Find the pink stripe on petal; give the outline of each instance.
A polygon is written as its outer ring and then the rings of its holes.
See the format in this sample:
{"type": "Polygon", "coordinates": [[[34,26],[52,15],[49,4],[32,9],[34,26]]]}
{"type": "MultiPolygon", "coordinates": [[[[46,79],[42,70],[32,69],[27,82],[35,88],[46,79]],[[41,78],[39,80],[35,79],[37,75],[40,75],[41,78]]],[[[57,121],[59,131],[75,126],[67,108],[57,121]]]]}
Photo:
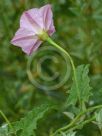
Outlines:
{"type": "Polygon", "coordinates": [[[22,47],[22,49],[26,54],[30,55],[34,52],[32,51],[36,51],[42,42],[43,41],[41,41],[37,39],[29,46],[26,46],[22,47]]]}
{"type": "Polygon", "coordinates": [[[42,42],[43,41],[37,40],[33,47],[31,48],[29,56],[30,55],[31,55],[33,51],[36,51],[42,42]]]}
{"type": "Polygon", "coordinates": [[[20,22],[20,27],[25,28],[36,33],[37,35],[39,32],[39,30],[43,29],[42,18],[39,13],[39,9],[35,8],[33,9],[31,9],[27,11],[25,11],[21,17],[20,22]]]}
{"type": "Polygon", "coordinates": [[[38,25],[40,29],[43,29],[43,18],[41,14],[39,12],[40,9],[31,9],[27,11],[28,14],[29,12],[29,14],[32,18],[38,25]]]}
{"type": "Polygon", "coordinates": [[[40,8],[40,14],[42,15],[44,28],[46,30],[48,30],[52,21],[52,17],[53,17],[52,13],[51,6],[49,3],[48,5],[46,5],[40,8]]]}
{"type": "Polygon", "coordinates": [[[30,12],[25,12],[25,14],[28,20],[34,27],[35,28],[39,30],[40,28],[39,24],[37,24],[37,23],[32,17],[29,13],[30,12]]]}
{"type": "Polygon", "coordinates": [[[35,39],[38,37],[34,34],[35,33],[24,28],[20,28],[20,30],[19,28],[11,42],[13,44],[17,46],[21,46],[19,47],[25,46],[29,44],[33,43],[34,39],[35,39]]]}
{"type": "Polygon", "coordinates": [[[20,28],[23,28],[29,31],[32,31],[33,33],[37,33],[36,32],[33,25],[31,24],[26,15],[25,12],[24,12],[20,19],[20,28]]]}
{"type": "Polygon", "coordinates": [[[10,42],[14,43],[18,41],[19,43],[20,40],[24,40],[33,39],[34,38],[33,34],[32,36],[28,36],[16,38],[12,39],[12,41],[10,42]]]}
{"type": "MultiPolygon", "coordinates": [[[[51,20],[47,20],[50,18],[48,18],[50,10],[50,7],[46,9],[45,19],[45,23],[47,28],[48,29],[51,23],[51,20]],[[47,22],[50,21],[50,23],[47,22]]],[[[51,13],[50,12],[50,14],[51,14],[51,13]]]]}
{"type": "Polygon", "coordinates": [[[53,20],[52,20],[50,25],[49,28],[48,33],[50,36],[56,31],[55,28],[53,24],[53,20]]]}
{"type": "Polygon", "coordinates": [[[32,31],[28,29],[24,28],[19,28],[15,34],[15,36],[17,36],[22,37],[35,35],[36,34],[32,31]]]}

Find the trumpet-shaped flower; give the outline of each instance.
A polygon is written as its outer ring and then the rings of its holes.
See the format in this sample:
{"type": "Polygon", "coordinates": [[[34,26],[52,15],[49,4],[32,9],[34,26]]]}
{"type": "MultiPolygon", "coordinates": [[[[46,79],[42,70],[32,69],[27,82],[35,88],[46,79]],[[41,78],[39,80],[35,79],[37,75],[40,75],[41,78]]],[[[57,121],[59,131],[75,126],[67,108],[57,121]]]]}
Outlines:
{"type": "Polygon", "coordinates": [[[38,8],[31,9],[27,11],[25,11],[22,15],[20,19],[20,28],[19,28],[11,42],[14,45],[22,48],[23,51],[29,55],[33,53],[32,52],[37,50],[41,43],[45,40],[46,40],[47,36],[51,36],[55,31],[55,29],[53,23],[53,16],[51,8],[51,5],[47,4],[49,5],[46,5],[38,9],[38,8]]]}

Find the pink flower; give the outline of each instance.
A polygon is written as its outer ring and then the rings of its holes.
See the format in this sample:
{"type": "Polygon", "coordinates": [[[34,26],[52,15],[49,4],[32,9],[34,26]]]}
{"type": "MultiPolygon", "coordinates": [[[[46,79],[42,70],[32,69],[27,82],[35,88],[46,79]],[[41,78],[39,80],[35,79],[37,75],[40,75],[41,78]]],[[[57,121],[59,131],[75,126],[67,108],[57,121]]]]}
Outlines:
{"type": "Polygon", "coordinates": [[[24,12],[21,17],[20,22],[20,28],[19,28],[11,42],[13,44],[16,46],[21,47],[23,51],[29,55],[34,51],[36,51],[40,45],[43,41],[44,40],[48,37],[46,36],[51,36],[55,31],[55,29],[53,23],[53,16],[51,8],[51,5],[47,4],[49,5],[46,5],[38,9],[38,8],[31,9],[27,11],[24,12]]]}

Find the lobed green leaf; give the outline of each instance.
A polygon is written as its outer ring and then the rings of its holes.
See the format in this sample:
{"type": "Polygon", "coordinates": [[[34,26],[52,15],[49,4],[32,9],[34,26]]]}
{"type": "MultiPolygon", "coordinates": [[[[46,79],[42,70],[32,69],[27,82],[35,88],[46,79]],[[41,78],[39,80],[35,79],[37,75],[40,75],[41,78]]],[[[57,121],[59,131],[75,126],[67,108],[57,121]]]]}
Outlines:
{"type": "MultiPolygon", "coordinates": [[[[80,94],[81,101],[86,102],[87,102],[91,94],[90,90],[91,90],[90,84],[89,86],[90,80],[88,75],[89,69],[89,65],[81,65],[77,67],[76,72],[77,81],[79,92],[79,96],[80,94]]],[[[76,85],[75,80],[73,80],[73,83],[68,97],[66,103],[68,105],[75,105],[78,99],[78,97],[76,85]]]]}

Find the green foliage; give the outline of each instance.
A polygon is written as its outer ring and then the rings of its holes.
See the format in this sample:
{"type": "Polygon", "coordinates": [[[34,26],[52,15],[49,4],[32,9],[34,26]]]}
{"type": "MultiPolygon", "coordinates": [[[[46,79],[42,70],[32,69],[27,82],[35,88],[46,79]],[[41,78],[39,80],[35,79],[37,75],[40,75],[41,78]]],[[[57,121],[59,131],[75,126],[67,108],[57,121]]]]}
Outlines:
{"type": "Polygon", "coordinates": [[[0,136],[10,136],[8,133],[8,129],[7,125],[8,124],[4,125],[1,127],[0,128],[0,136]]]}
{"type": "MultiPolygon", "coordinates": [[[[86,65],[80,65],[82,66],[78,66],[76,70],[76,74],[77,78],[78,88],[80,96],[82,102],[88,102],[89,98],[89,97],[91,94],[90,89],[91,91],[91,88],[89,84],[90,80],[88,76],[89,69],[89,65],[84,66],[86,65]]],[[[66,103],[68,105],[72,105],[70,104],[75,105],[78,99],[77,89],[76,88],[76,83],[74,79],[70,92],[68,93],[70,93],[66,103]]]]}
{"type": "Polygon", "coordinates": [[[96,122],[100,129],[101,131],[102,129],[102,108],[100,111],[95,114],[96,118],[96,122]]]}
{"type": "MultiPolygon", "coordinates": [[[[6,127],[8,126],[5,126],[6,129],[3,129],[4,127],[0,128],[0,133],[4,134],[8,135],[12,134],[12,133],[17,135],[17,131],[21,130],[20,134],[18,135],[21,136],[26,136],[24,135],[30,136],[35,135],[34,132],[34,130],[38,129],[37,128],[37,123],[40,119],[44,117],[44,114],[48,112],[50,110],[54,108],[55,107],[51,104],[44,104],[38,107],[36,107],[25,116],[24,118],[20,119],[21,120],[14,123],[12,123],[12,128],[10,128],[9,127],[8,132],[6,127]]],[[[4,136],[6,135],[2,135],[4,136]]]]}

